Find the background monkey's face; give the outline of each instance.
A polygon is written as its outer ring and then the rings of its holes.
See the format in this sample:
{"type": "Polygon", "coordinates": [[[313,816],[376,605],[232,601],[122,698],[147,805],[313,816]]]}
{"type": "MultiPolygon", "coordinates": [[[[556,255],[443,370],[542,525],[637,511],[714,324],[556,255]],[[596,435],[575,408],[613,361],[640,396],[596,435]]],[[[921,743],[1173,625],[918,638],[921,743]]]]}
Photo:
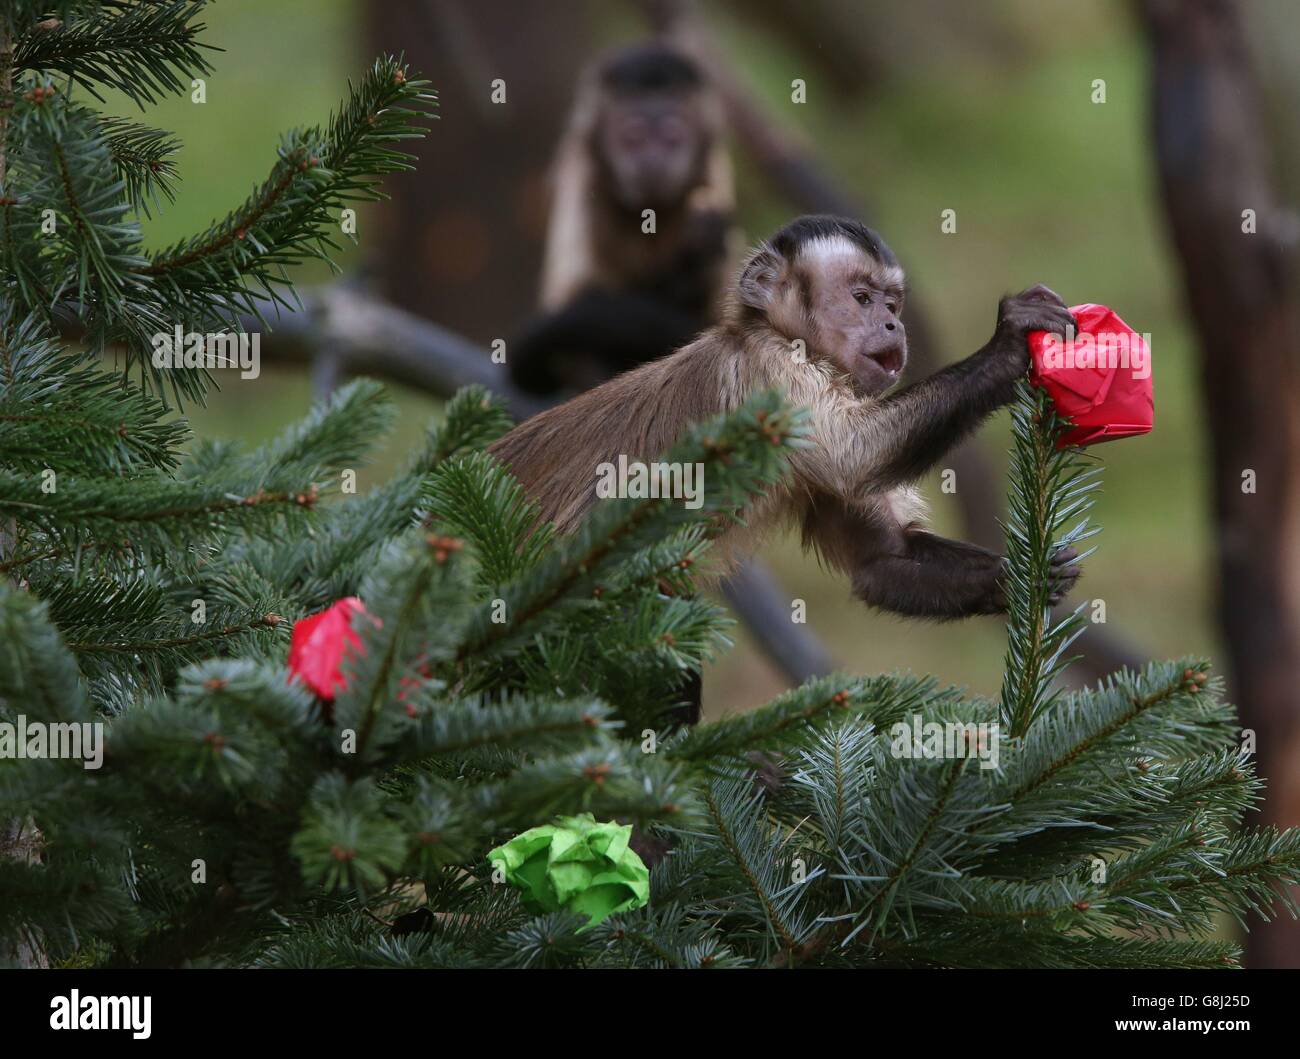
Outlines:
{"type": "Polygon", "coordinates": [[[903,271],[878,235],[860,224],[838,218],[806,217],[791,223],[752,255],[741,275],[738,292],[741,303],[764,313],[770,326],[784,336],[805,341],[809,359],[827,363],[848,378],[856,394],[875,397],[898,382],[907,360],[906,332],[901,319],[905,282],[903,271]]]}
{"type": "Polygon", "coordinates": [[[628,210],[663,209],[680,204],[702,178],[709,142],[701,121],[690,104],[690,96],[679,93],[655,93],[632,98],[613,98],[606,103],[596,129],[595,153],[605,170],[606,185],[619,205],[628,210]]]}

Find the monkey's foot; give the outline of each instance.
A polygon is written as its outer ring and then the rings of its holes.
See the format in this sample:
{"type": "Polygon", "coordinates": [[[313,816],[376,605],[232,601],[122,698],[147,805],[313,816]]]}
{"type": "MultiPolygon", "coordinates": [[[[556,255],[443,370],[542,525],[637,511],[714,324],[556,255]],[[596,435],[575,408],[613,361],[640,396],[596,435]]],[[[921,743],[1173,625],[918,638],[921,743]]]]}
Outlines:
{"type": "Polygon", "coordinates": [[[1049,596],[1049,603],[1055,606],[1068,594],[1082,574],[1082,570],[1075,562],[1079,553],[1073,548],[1068,547],[1059,550],[1051,559],[1051,567],[1049,576],[1051,589],[1049,596]]]}
{"type": "MultiPolygon", "coordinates": [[[[1057,552],[1052,558],[1048,577],[1049,581],[1048,603],[1052,606],[1059,604],[1071,590],[1082,574],[1082,569],[1075,562],[1079,555],[1075,549],[1066,547],[1057,552]]],[[[999,556],[999,568],[997,576],[978,608],[978,613],[1006,613],[1009,606],[1005,583],[1006,560],[999,556]]]]}

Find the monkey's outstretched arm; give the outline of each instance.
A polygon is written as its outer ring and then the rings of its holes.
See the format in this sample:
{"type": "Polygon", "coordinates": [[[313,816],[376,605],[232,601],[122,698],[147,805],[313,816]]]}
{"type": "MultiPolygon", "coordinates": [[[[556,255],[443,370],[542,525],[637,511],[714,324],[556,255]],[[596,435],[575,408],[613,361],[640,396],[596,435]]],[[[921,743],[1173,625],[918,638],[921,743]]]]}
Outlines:
{"type": "Polygon", "coordinates": [[[790,393],[796,403],[808,403],[813,409],[813,445],[792,455],[792,463],[800,479],[855,506],[897,486],[914,482],[993,412],[1013,399],[1015,381],[1026,372],[1029,364],[1027,333],[1035,329],[1061,333],[1075,321],[1057,295],[1041,286],[1000,301],[998,326],[992,339],[973,355],[884,399],[822,403],[814,392],[805,402],[795,386],[790,393]]]}
{"type": "Polygon", "coordinates": [[[1075,322],[1058,295],[1040,285],[1000,302],[997,329],[988,343],[969,357],[882,400],[870,416],[870,433],[877,441],[877,458],[862,484],[871,492],[914,481],[933,467],[955,445],[975,429],[990,414],[1014,399],[1014,383],[1029,367],[1027,336],[1033,329],[1062,333],[1075,322]]]}
{"type": "Polygon", "coordinates": [[[868,431],[877,441],[875,457],[860,484],[865,491],[880,491],[917,480],[936,465],[954,446],[974,431],[988,416],[1012,400],[1015,380],[1026,370],[991,343],[973,355],[882,400],[869,416],[868,431]]]}

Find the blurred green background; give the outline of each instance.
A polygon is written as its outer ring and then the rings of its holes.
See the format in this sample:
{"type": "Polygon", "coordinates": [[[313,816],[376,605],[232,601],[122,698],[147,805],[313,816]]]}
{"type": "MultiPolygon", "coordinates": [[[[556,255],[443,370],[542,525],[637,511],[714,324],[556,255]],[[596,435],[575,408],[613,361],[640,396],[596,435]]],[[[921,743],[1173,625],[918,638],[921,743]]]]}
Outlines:
{"type": "MultiPolygon", "coordinates": [[[[1109,303],[1136,329],[1153,334],[1157,421],[1153,435],[1093,450],[1106,461],[1105,487],[1094,516],[1106,528],[1074,599],[1104,599],[1111,629],[1122,628],[1151,655],[1220,654],[1212,619],[1206,488],[1190,341],[1154,193],[1146,123],[1146,61],[1135,25],[1119,2],[1021,2],[960,6],[966,25],[931,28],[926,4],[909,14],[894,5],[860,4],[864,17],[888,21],[889,59],[868,92],[848,96],[811,81],[808,104],[790,103],[790,79],[809,75],[801,50],[725,8],[709,12],[711,25],[747,82],[780,121],[812,142],[835,178],[872,204],[871,218],[903,261],[934,315],[946,359],[966,355],[988,339],[1000,295],[1042,281],[1073,302],[1109,303]],[[940,210],[957,211],[957,233],[940,234],[940,210]],[[1091,103],[1092,82],[1105,79],[1107,102],[1091,103]]],[[[221,0],[206,13],[207,41],[222,48],[202,106],[182,97],[150,109],[146,120],[181,136],[179,199],[147,225],[149,244],[159,246],[200,228],[235,205],[267,172],[284,129],[322,121],[371,57],[385,6],[326,0],[221,0]]],[[[997,619],[925,626],[866,612],[849,597],[847,585],[801,554],[793,538],[771,543],[766,554],[788,594],[807,600],[809,624],[850,671],[910,669],[989,694],[1000,684],[1005,635],[997,619]]],[[[310,407],[311,385],[304,372],[276,372],[265,357],[263,375],[253,383],[224,378],[205,408],[186,410],[197,434],[259,442],[310,407]]],[[[713,715],[762,703],[784,684],[737,628],[737,646],[714,662],[705,677],[706,711],[713,715]]],[[[361,478],[363,487],[384,479],[416,441],[439,403],[415,392],[396,390],[402,413],[399,429],[361,478]]],[[[766,234],[792,215],[740,159],[739,188],[742,219],[751,240],[766,234]]],[[[639,22],[618,4],[589,5],[593,41],[610,44],[637,36],[639,22]]],[[[458,120],[446,97],[425,152],[436,163],[390,181],[438,182],[442,164],[473,168],[474,157],[439,158],[440,126],[458,120]]],[[[359,247],[341,261],[345,269],[360,267],[384,204],[362,212],[359,247]]],[[[957,533],[953,504],[932,481],[927,487],[939,531],[957,533]]],[[[1000,469],[1007,436],[1005,415],[985,430],[984,442],[1000,469]]],[[[306,270],[297,278],[308,284],[329,278],[323,270],[306,270]]],[[[421,69],[437,88],[448,72],[421,69]]],[[[535,292],[521,289],[516,295],[525,309],[535,292]]],[[[134,107],[115,99],[113,109],[131,115],[134,107]]]]}

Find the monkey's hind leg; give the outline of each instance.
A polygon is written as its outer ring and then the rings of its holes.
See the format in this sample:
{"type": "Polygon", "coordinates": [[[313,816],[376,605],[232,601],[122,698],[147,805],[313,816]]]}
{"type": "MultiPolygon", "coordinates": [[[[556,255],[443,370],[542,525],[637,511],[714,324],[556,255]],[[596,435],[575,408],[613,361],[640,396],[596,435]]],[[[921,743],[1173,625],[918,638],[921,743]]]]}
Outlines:
{"type": "Polygon", "coordinates": [[[699,671],[691,670],[675,691],[677,702],[668,712],[667,716],[676,725],[693,726],[700,722],[702,711],[702,675],[699,671]]]}

